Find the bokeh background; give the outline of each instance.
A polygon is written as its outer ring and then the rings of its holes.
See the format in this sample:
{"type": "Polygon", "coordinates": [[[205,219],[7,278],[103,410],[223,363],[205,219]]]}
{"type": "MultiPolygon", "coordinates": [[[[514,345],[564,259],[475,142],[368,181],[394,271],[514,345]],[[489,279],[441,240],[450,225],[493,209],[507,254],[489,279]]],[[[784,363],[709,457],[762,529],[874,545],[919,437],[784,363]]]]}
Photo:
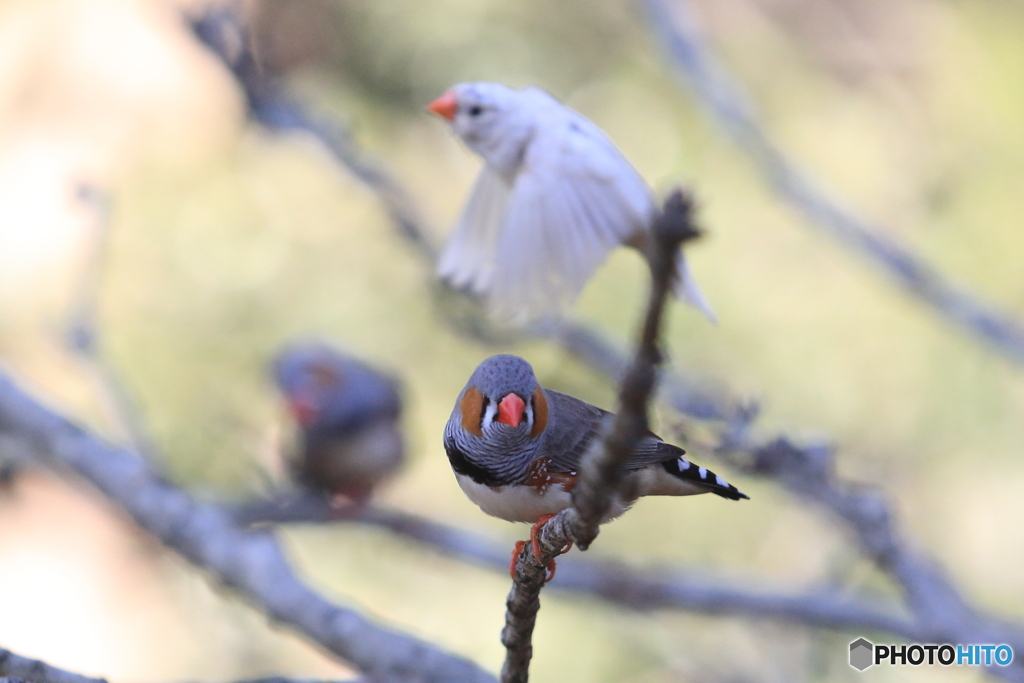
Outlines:
{"type": "MultiPolygon", "coordinates": [[[[503,350],[528,357],[543,383],[610,408],[613,387],[545,342],[483,346],[440,323],[431,301],[431,272],[391,228],[376,199],[307,136],[272,134],[247,122],[241,92],[220,61],[195,40],[182,16],[204,3],[148,0],[0,0],[0,356],[5,367],[53,403],[112,438],[123,438],[102,399],[94,371],[67,351],[63,335],[104,218],[77,188],[94,187],[110,196],[109,250],[100,288],[100,342],[141,406],[171,479],[209,498],[241,499],[272,486],[289,426],[267,376],[266,362],[283,342],[298,337],[324,337],[403,377],[410,467],[381,494],[387,503],[514,541],[527,530],[485,516],[459,492],[441,447],[441,432],[457,392],[480,359],[503,350]]],[[[722,319],[717,328],[683,307],[673,305],[668,339],[674,360],[763,403],[762,429],[836,441],[841,474],[887,490],[913,543],[939,557],[968,598],[992,613],[1019,618],[1024,608],[1024,371],[943,322],[852,254],[812,229],[773,193],[672,74],[633,4],[613,0],[269,0],[242,5],[253,22],[261,63],[315,110],[349,125],[356,140],[409,189],[438,243],[457,215],[479,163],[423,106],[452,83],[471,79],[542,85],[603,127],[660,192],[679,182],[695,187],[709,237],[690,252],[694,270],[722,319]]],[[[841,201],[920,252],[956,280],[1024,318],[1024,3],[987,0],[702,0],[695,5],[706,32],[754,100],[777,143],[841,201]]],[[[264,675],[343,676],[346,670],[299,638],[280,630],[140,533],[87,488],[44,472],[26,471],[0,494],[0,645],[56,665],[122,682],[234,679],[264,675]]],[[[678,613],[632,614],[550,592],[539,619],[533,680],[648,683],[733,680],[858,680],[845,661],[849,634],[678,613]]],[[[775,588],[839,585],[883,596],[896,594],[836,525],[769,485],[722,472],[754,498],[738,505],[713,497],[646,501],[604,531],[592,554],[622,556],[639,566],[665,562],[775,588]]],[[[507,577],[461,564],[374,530],[343,525],[283,530],[289,552],[305,576],[322,591],[498,670],[507,577]]],[[[639,258],[616,252],[583,294],[575,312],[623,341],[632,333],[646,282],[639,258]]],[[[918,669],[915,680],[969,681],[978,671],[918,669]]],[[[873,679],[897,680],[900,669],[874,669],[873,679]]]]}

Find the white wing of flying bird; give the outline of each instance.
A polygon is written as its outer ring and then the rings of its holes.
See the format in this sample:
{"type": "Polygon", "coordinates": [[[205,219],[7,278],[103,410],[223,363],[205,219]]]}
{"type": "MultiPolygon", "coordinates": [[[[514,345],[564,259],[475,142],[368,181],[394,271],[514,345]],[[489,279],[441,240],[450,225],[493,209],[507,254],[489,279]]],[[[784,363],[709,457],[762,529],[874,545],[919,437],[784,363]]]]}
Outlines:
{"type": "Polygon", "coordinates": [[[646,185],[606,137],[594,125],[560,106],[561,121],[545,123],[530,143],[514,180],[498,242],[497,256],[489,289],[490,304],[498,315],[535,317],[556,312],[570,306],[611,250],[643,232],[655,208],[646,185]]]}
{"type": "Polygon", "coordinates": [[[495,263],[498,240],[509,202],[511,188],[498,174],[485,165],[479,173],[467,204],[440,257],[438,268],[438,275],[458,288],[468,288],[480,295],[486,295],[495,263]]]}

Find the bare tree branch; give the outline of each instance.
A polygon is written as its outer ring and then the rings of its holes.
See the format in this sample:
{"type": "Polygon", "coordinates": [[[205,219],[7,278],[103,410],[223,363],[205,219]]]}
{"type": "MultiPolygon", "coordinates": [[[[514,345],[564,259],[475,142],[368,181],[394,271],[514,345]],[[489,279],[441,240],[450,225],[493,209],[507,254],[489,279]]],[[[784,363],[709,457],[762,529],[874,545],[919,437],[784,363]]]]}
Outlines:
{"type": "Polygon", "coordinates": [[[107,683],[106,679],[89,677],[57,668],[39,660],[35,660],[18,655],[8,650],[0,648],[0,676],[21,679],[30,683],[107,683]]]}
{"type": "Polygon", "coordinates": [[[660,335],[665,302],[675,279],[679,277],[674,265],[677,251],[686,242],[700,235],[693,222],[692,199],[678,190],[669,196],[660,215],[653,221],[654,246],[648,256],[652,279],[649,301],[636,353],[620,385],[617,413],[601,438],[596,440],[581,460],[579,474],[572,492],[572,505],[542,527],[538,535],[541,557],[536,557],[530,543],[523,546],[516,563],[512,589],[507,599],[506,625],[502,632],[502,642],[506,648],[506,657],[501,674],[501,683],[527,683],[532,652],[532,634],[540,605],[539,596],[545,583],[548,564],[572,542],[585,551],[597,536],[600,524],[612,505],[622,476],[622,466],[648,431],[648,403],[655,389],[658,366],[662,360],[660,335]]]}
{"type": "Polygon", "coordinates": [[[391,628],[376,624],[349,608],[336,606],[309,588],[296,577],[275,537],[266,531],[243,531],[221,507],[197,501],[160,478],[147,461],[126,449],[110,445],[33,400],[8,377],[0,373],[0,433],[24,440],[44,463],[59,469],[69,468],[97,488],[140,526],[198,567],[205,570],[264,609],[270,618],[298,629],[326,649],[372,677],[415,682],[492,682],[494,677],[467,660],[450,655],[425,642],[391,628]]]}
{"type": "MultiPolygon", "coordinates": [[[[750,456],[748,471],[773,477],[795,494],[822,507],[841,520],[854,532],[864,552],[901,587],[906,602],[928,642],[971,643],[1008,643],[1017,651],[1024,651],[1024,627],[1018,624],[1010,625],[981,615],[965,601],[935,561],[916,550],[899,534],[886,501],[877,491],[841,482],[834,477],[831,448],[823,447],[798,447],[784,437],[761,446],[741,448],[740,443],[729,446],[734,451],[741,450],[750,456]]],[[[1024,665],[1015,660],[1010,667],[989,666],[989,672],[1007,680],[1024,681],[1024,665]]]]}
{"type": "Polygon", "coordinates": [[[765,180],[778,193],[807,216],[809,222],[855,250],[884,271],[907,291],[929,304],[935,311],[985,342],[1011,361],[1024,364],[1024,329],[1020,320],[953,283],[925,260],[875,226],[869,225],[828,195],[773,144],[736,80],[707,47],[696,24],[691,0],[676,0],[670,13],[665,0],[642,0],[650,29],[665,47],[674,64],[686,77],[686,81],[740,149],[751,158],[765,180]]]}
{"type": "MultiPolygon", "coordinates": [[[[881,601],[824,590],[803,593],[770,591],[739,583],[729,583],[668,567],[644,570],[631,568],[620,563],[571,555],[559,560],[558,574],[547,586],[553,590],[597,597],[622,608],[639,611],[678,609],[713,615],[732,615],[800,623],[819,628],[859,632],[883,631],[911,640],[919,639],[925,635],[912,621],[881,601]]],[[[410,513],[375,505],[338,510],[324,497],[297,494],[241,506],[235,518],[247,524],[266,523],[319,523],[352,522],[375,526],[439,551],[446,557],[467,561],[504,573],[508,571],[508,548],[487,536],[444,524],[410,513]]]]}
{"type": "MultiPolygon", "coordinates": [[[[108,683],[107,679],[89,677],[54,667],[39,660],[35,660],[20,656],[8,650],[0,648],[0,683],[10,682],[39,683],[108,683]]],[[[280,677],[267,677],[265,678],[243,680],[234,683],[390,683],[383,679],[361,679],[357,681],[330,681],[318,679],[300,679],[280,677]]]]}

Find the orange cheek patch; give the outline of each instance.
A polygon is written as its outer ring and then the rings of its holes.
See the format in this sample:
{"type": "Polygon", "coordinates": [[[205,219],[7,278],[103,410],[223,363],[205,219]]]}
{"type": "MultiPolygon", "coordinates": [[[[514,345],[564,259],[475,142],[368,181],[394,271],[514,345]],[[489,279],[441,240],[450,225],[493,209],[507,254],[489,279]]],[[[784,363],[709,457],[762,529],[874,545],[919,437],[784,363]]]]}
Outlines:
{"type": "Polygon", "coordinates": [[[482,436],[481,420],[481,416],[483,405],[483,397],[479,390],[474,386],[467,389],[462,398],[459,405],[461,416],[461,425],[467,431],[478,436],[482,436]]]}
{"type": "Polygon", "coordinates": [[[549,410],[545,394],[542,389],[538,386],[533,394],[534,408],[534,423],[530,433],[530,437],[538,437],[545,429],[548,422],[549,410]]]}

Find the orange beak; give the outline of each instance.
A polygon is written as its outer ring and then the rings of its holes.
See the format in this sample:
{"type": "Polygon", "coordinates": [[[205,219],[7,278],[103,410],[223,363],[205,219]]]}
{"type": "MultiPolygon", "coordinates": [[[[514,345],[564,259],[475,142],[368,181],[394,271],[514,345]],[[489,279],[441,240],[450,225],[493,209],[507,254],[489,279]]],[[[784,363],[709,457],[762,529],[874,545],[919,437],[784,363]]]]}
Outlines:
{"type": "Polygon", "coordinates": [[[428,110],[450,121],[454,120],[458,107],[455,94],[450,89],[433,101],[427,107],[428,110]]]}
{"type": "Polygon", "coordinates": [[[521,421],[525,407],[524,401],[517,395],[513,393],[508,393],[501,401],[498,406],[498,422],[517,428],[521,421]]]}

